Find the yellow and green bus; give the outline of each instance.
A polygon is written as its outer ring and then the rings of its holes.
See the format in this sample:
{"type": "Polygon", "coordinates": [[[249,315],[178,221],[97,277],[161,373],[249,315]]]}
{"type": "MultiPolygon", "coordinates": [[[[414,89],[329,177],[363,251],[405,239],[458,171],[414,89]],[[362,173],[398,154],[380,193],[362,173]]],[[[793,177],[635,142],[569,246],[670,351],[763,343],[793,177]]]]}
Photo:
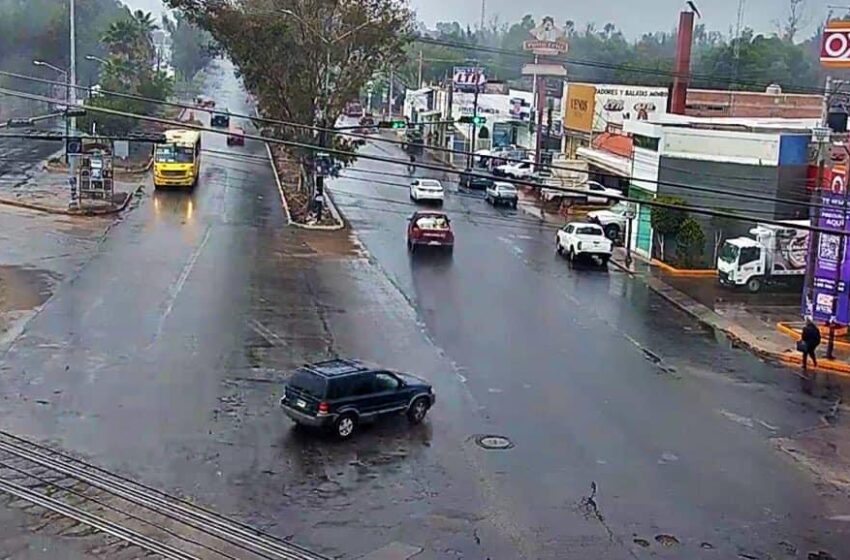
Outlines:
{"type": "Polygon", "coordinates": [[[156,146],[153,169],[154,173],[154,188],[176,186],[194,187],[197,183],[200,171],[201,153],[201,132],[192,130],[173,129],[165,131],[166,142],[156,146]]]}

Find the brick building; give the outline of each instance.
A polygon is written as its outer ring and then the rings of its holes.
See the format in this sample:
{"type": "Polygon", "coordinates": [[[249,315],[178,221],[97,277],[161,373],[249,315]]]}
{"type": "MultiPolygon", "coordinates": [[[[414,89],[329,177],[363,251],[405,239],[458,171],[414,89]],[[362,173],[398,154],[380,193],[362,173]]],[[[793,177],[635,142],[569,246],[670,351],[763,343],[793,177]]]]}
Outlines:
{"type": "Polygon", "coordinates": [[[753,92],[689,89],[687,94],[686,115],[698,117],[785,118],[817,118],[821,116],[823,97],[818,95],[804,94],[789,94],[778,92],[753,92]]]}

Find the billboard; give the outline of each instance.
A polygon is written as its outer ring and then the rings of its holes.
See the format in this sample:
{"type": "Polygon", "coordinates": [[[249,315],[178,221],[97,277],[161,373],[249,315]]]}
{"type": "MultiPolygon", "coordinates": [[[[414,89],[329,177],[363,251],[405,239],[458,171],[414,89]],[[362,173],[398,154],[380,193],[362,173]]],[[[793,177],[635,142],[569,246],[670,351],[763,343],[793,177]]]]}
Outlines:
{"type": "Polygon", "coordinates": [[[469,66],[456,66],[453,71],[453,86],[456,91],[465,92],[471,92],[482,91],[483,87],[486,82],[486,76],[485,69],[481,67],[469,66]]]}
{"type": "Polygon", "coordinates": [[[850,67],[850,21],[834,20],[830,20],[826,24],[823,32],[820,53],[820,61],[823,66],[832,67],[845,68],[850,67]]]}
{"type": "Polygon", "coordinates": [[[595,115],[593,127],[593,131],[604,131],[611,125],[621,128],[625,120],[648,120],[655,115],[667,113],[668,97],[668,88],[615,85],[597,85],[595,99],[595,115]]]}
{"type": "Polygon", "coordinates": [[[581,132],[591,132],[593,124],[595,111],[595,100],[596,90],[595,86],[586,84],[572,84],[568,87],[566,105],[564,112],[564,128],[581,132]]]}
{"type": "Polygon", "coordinates": [[[535,55],[544,56],[556,56],[565,54],[568,49],[566,31],[555,24],[554,19],[550,16],[543,17],[540,25],[534,28],[529,31],[530,36],[529,40],[524,41],[523,46],[523,50],[532,51],[535,55]]]}
{"type": "MultiPolygon", "coordinates": [[[[850,250],[848,250],[848,237],[834,234],[820,233],[818,243],[813,281],[814,285],[813,291],[814,301],[809,301],[808,293],[804,293],[803,315],[811,315],[818,321],[827,321],[833,316],[833,304],[836,293],[837,301],[835,316],[836,322],[846,325],[850,322],[850,300],[848,296],[847,284],[850,279],[850,250]],[[843,255],[839,255],[842,241],[844,245],[843,255]],[[843,261],[839,262],[839,256],[843,257],[843,261]]],[[[821,198],[822,207],[818,227],[850,232],[850,220],[845,209],[843,197],[827,192],[821,198]]]]}

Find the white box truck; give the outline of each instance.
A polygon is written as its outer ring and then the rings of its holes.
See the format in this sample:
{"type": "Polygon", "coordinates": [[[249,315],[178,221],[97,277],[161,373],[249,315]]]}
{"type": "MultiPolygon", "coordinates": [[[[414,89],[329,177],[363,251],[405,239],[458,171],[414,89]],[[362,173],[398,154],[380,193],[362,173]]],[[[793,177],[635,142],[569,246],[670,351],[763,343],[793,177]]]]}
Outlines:
{"type": "Polygon", "coordinates": [[[740,237],[726,240],[720,250],[717,261],[717,279],[722,285],[734,287],[745,287],[754,294],[767,284],[782,282],[805,275],[809,234],[809,220],[783,222],[786,225],[759,224],[750,231],[751,237],[740,237]]]}

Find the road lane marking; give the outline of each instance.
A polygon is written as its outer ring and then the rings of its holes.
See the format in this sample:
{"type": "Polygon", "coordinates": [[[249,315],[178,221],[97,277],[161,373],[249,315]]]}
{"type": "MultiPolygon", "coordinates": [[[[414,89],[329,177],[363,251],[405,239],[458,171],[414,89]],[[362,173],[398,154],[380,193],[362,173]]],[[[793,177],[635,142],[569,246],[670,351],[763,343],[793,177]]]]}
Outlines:
{"type": "Polygon", "coordinates": [[[169,289],[169,296],[166,302],[165,310],[160,317],[158,325],[153,339],[151,345],[159,338],[162,333],[166,321],[170,315],[177,300],[183,288],[197,261],[209,240],[211,233],[211,225],[208,225],[201,243],[197,246],[188,259],[176,281],[169,289]]]}

